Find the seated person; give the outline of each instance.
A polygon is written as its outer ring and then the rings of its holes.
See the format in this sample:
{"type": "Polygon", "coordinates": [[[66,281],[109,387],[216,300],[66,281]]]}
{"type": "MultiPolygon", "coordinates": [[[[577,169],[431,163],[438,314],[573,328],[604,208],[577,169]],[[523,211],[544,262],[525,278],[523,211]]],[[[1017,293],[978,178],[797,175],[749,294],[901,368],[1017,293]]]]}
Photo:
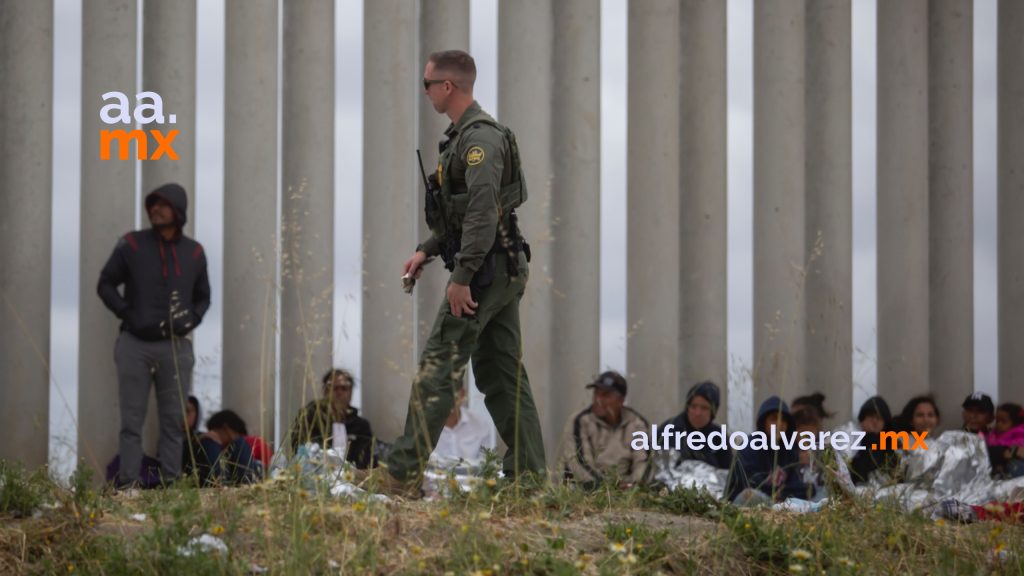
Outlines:
{"type": "Polygon", "coordinates": [[[994,476],[1013,478],[1024,476],[1024,409],[1019,404],[1009,403],[1004,403],[997,408],[994,428],[986,437],[991,462],[994,476]]]}
{"type": "Polygon", "coordinates": [[[975,392],[967,397],[962,404],[962,408],[963,430],[984,435],[989,432],[989,428],[995,418],[995,407],[991,397],[986,394],[979,392],[975,392]]]}
{"type": "Polygon", "coordinates": [[[436,459],[443,460],[463,460],[471,465],[478,464],[482,459],[482,449],[491,447],[491,423],[464,408],[467,389],[463,386],[458,389],[453,407],[431,456],[436,459]]]}
{"type": "MultiPolygon", "coordinates": [[[[662,424],[661,429],[666,428],[669,424],[673,425],[672,433],[684,431],[688,433],[694,430],[703,433],[706,438],[709,433],[720,429],[720,425],[714,421],[720,401],[720,390],[715,383],[708,381],[693,385],[687,393],[685,409],[676,416],[662,424]]],[[[717,468],[728,469],[732,463],[732,454],[730,450],[716,450],[705,444],[698,450],[691,449],[683,436],[677,452],[675,448],[675,441],[671,442],[673,449],[663,451],[665,456],[659,459],[659,465],[674,467],[684,460],[697,460],[705,462],[717,468]]]]}
{"type": "Polygon", "coordinates": [[[893,427],[896,431],[916,432],[920,433],[927,432],[931,435],[940,423],[940,413],[936,403],[931,395],[919,395],[908,401],[900,415],[894,420],[893,427]]]}
{"type": "Polygon", "coordinates": [[[795,415],[801,411],[807,409],[811,410],[816,414],[817,418],[823,425],[826,420],[833,417],[835,415],[827,411],[824,405],[825,395],[819,392],[815,392],[809,395],[802,396],[795,398],[790,406],[791,412],[795,415]]]}
{"type": "Polygon", "coordinates": [[[592,405],[570,420],[563,435],[564,450],[559,467],[563,470],[565,479],[579,484],[586,488],[595,488],[607,480],[614,481],[623,489],[647,480],[649,453],[643,450],[637,451],[632,449],[631,442],[634,432],[641,431],[647,433],[649,428],[647,421],[631,408],[624,406],[627,390],[627,383],[624,377],[612,370],[601,374],[597,380],[586,387],[593,390],[592,405]]]}
{"type": "Polygon", "coordinates": [[[301,444],[312,442],[326,449],[332,448],[334,424],[343,424],[346,430],[348,446],[345,459],[359,469],[366,469],[372,466],[374,441],[370,423],[358,415],[358,409],[350,405],[355,378],[347,370],[336,368],[328,371],[322,379],[322,392],[325,397],[310,402],[299,412],[290,430],[292,451],[296,451],[301,444]]]}
{"type": "Polygon", "coordinates": [[[231,410],[224,410],[213,415],[207,422],[207,432],[200,436],[200,446],[195,456],[195,465],[186,470],[186,474],[195,474],[201,486],[236,485],[251,483],[257,481],[262,475],[261,464],[254,457],[246,438],[247,430],[244,420],[231,410]]]}
{"type": "Polygon", "coordinates": [[[201,449],[201,442],[202,436],[199,431],[199,422],[201,418],[201,407],[198,399],[194,396],[190,395],[187,400],[185,410],[185,427],[186,431],[182,447],[183,451],[182,460],[182,466],[183,476],[188,476],[195,467],[196,457],[199,453],[201,449]]]}
{"type": "MultiPolygon", "coordinates": [[[[823,421],[828,415],[824,407],[825,396],[820,393],[815,393],[810,396],[799,397],[794,401],[794,405],[800,405],[799,409],[793,409],[793,418],[796,434],[807,432],[817,437],[823,429],[823,421]]],[[[822,466],[821,455],[822,450],[806,450],[798,449],[801,474],[802,474],[804,483],[813,488],[813,495],[810,499],[817,501],[827,496],[827,488],[825,484],[826,474],[822,466]]]]}
{"type": "MultiPolygon", "coordinates": [[[[799,434],[803,432],[809,432],[817,436],[822,429],[822,421],[821,412],[813,407],[808,407],[805,403],[801,408],[793,412],[793,416],[795,431],[799,434]]],[[[811,452],[806,450],[800,450],[800,460],[802,465],[808,465],[812,457],[811,452]]]]}
{"type": "Polygon", "coordinates": [[[814,491],[805,484],[800,470],[799,453],[795,446],[789,450],[783,446],[781,433],[793,431],[795,427],[793,417],[786,403],[777,396],[771,396],[763,402],[759,409],[755,428],[766,435],[769,441],[767,448],[754,445],[755,437],[751,436],[751,443],[738,454],[737,461],[730,473],[724,497],[738,503],[777,502],[790,497],[808,499],[814,491]],[[773,426],[779,450],[771,449],[770,440],[773,426]]]}
{"type": "Polygon", "coordinates": [[[887,473],[897,468],[899,464],[899,457],[893,447],[887,446],[883,448],[880,441],[882,431],[892,430],[892,421],[891,412],[885,400],[880,396],[874,396],[865,401],[859,410],[857,418],[862,431],[866,433],[863,439],[863,444],[867,449],[855,452],[850,465],[850,472],[854,483],[859,485],[867,483],[872,473],[877,470],[887,473]],[[871,445],[877,445],[878,449],[871,449],[871,445]]]}

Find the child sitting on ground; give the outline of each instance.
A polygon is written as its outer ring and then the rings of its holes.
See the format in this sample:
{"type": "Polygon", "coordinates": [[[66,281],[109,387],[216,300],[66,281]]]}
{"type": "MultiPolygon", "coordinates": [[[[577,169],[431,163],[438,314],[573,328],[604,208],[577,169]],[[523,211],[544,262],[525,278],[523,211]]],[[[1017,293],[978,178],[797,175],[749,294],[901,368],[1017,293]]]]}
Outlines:
{"type": "Polygon", "coordinates": [[[998,407],[995,416],[995,427],[986,436],[987,443],[994,476],[1012,478],[1024,476],[1024,409],[1021,405],[1013,403],[1004,403],[998,407]]]}

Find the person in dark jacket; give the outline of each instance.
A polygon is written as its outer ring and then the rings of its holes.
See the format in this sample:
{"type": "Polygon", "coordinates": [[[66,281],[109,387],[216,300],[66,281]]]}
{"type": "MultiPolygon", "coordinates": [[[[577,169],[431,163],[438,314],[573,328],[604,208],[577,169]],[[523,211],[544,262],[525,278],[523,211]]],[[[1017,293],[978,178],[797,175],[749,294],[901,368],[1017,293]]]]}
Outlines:
{"type": "Polygon", "coordinates": [[[870,479],[871,473],[877,470],[886,473],[896,469],[899,464],[899,456],[893,448],[888,446],[882,447],[880,432],[893,430],[893,421],[890,409],[886,401],[880,396],[875,396],[868,399],[860,408],[857,418],[861,428],[865,433],[863,444],[867,449],[856,452],[849,466],[852,479],[858,485],[866,483],[870,479]]]}
{"type": "Polygon", "coordinates": [[[806,484],[801,473],[799,452],[795,446],[788,450],[783,446],[779,432],[794,432],[794,420],[786,403],[777,396],[771,396],[763,402],[759,409],[756,424],[757,431],[764,433],[770,442],[771,428],[774,424],[779,450],[754,448],[753,434],[750,445],[739,453],[736,464],[730,474],[725,494],[730,501],[781,501],[791,497],[808,499],[814,490],[806,484]],[[742,497],[752,492],[756,498],[742,497]]]}
{"type": "Polygon", "coordinates": [[[199,437],[199,448],[195,454],[195,466],[185,466],[186,474],[195,474],[200,486],[234,486],[256,482],[262,477],[262,465],[254,456],[246,437],[248,436],[247,427],[243,419],[231,410],[223,410],[211,416],[207,423],[207,432],[199,437]]]}
{"type": "Polygon", "coordinates": [[[371,426],[368,420],[358,415],[358,409],[350,405],[354,383],[354,376],[347,370],[337,368],[327,371],[322,380],[324,398],[310,402],[300,411],[291,428],[291,445],[294,452],[300,445],[311,442],[326,448],[332,448],[334,424],[344,424],[348,445],[345,459],[360,469],[368,469],[374,464],[374,440],[371,426]]]}
{"type": "MultiPolygon", "coordinates": [[[[719,430],[720,426],[715,420],[720,401],[720,389],[715,383],[708,381],[693,385],[687,393],[685,409],[676,416],[661,425],[662,430],[672,424],[674,432],[702,432],[706,438],[710,432],[719,430]]],[[[732,463],[732,454],[729,449],[719,450],[713,449],[705,443],[699,450],[692,450],[685,440],[680,443],[680,449],[670,451],[667,455],[669,462],[659,461],[659,465],[668,464],[673,467],[685,460],[699,460],[721,469],[729,469],[732,463]]]]}
{"type": "Polygon", "coordinates": [[[137,484],[142,456],[141,433],[146,414],[150,387],[155,384],[160,424],[158,457],[165,482],[180,477],[184,431],[182,406],[190,390],[194,360],[191,342],[184,337],[199,325],[211,302],[206,259],[202,245],[182,234],[187,212],[187,192],[178,184],[166,184],[147,194],[145,204],[151,223],[151,229],[130,232],[121,237],[101,272],[97,290],[104,304],[121,320],[120,333],[114,351],[119,383],[120,425],[119,445],[120,461],[119,481],[122,486],[137,484]]]}

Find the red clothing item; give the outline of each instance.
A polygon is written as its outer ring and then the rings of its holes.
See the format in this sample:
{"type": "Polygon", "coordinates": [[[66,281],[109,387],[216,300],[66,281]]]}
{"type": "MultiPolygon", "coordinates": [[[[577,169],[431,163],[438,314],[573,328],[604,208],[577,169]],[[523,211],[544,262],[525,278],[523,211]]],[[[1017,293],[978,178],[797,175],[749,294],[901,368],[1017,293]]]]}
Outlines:
{"type": "Polygon", "coordinates": [[[995,520],[1019,523],[1024,523],[1024,502],[991,502],[983,506],[972,506],[977,516],[978,520],[995,520]]]}
{"type": "Polygon", "coordinates": [[[261,437],[255,436],[247,436],[243,438],[249,446],[252,452],[253,458],[260,461],[262,463],[264,470],[268,470],[272,456],[272,450],[266,442],[261,437]]]}

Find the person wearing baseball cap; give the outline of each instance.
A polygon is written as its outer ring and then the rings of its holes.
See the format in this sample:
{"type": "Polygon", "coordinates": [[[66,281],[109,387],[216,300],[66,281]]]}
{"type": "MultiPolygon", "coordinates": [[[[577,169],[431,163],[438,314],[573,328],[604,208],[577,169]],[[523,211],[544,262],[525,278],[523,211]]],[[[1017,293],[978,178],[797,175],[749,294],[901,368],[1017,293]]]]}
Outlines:
{"type": "Polygon", "coordinates": [[[989,427],[995,419],[995,407],[994,403],[989,395],[979,392],[974,392],[965,399],[962,405],[963,430],[976,433],[985,434],[989,431],[989,427]]]}
{"type": "Polygon", "coordinates": [[[580,484],[586,488],[595,488],[610,480],[622,488],[646,481],[648,474],[649,453],[644,450],[632,450],[631,443],[634,431],[646,432],[649,427],[647,420],[634,410],[624,405],[628,387],[625,377],[614,371],[606,371],[585,387],[593,391],[592,404],[569,421],[563,436],[564,451],[559,468],[563,470],[565,480],[580,484]]]}

